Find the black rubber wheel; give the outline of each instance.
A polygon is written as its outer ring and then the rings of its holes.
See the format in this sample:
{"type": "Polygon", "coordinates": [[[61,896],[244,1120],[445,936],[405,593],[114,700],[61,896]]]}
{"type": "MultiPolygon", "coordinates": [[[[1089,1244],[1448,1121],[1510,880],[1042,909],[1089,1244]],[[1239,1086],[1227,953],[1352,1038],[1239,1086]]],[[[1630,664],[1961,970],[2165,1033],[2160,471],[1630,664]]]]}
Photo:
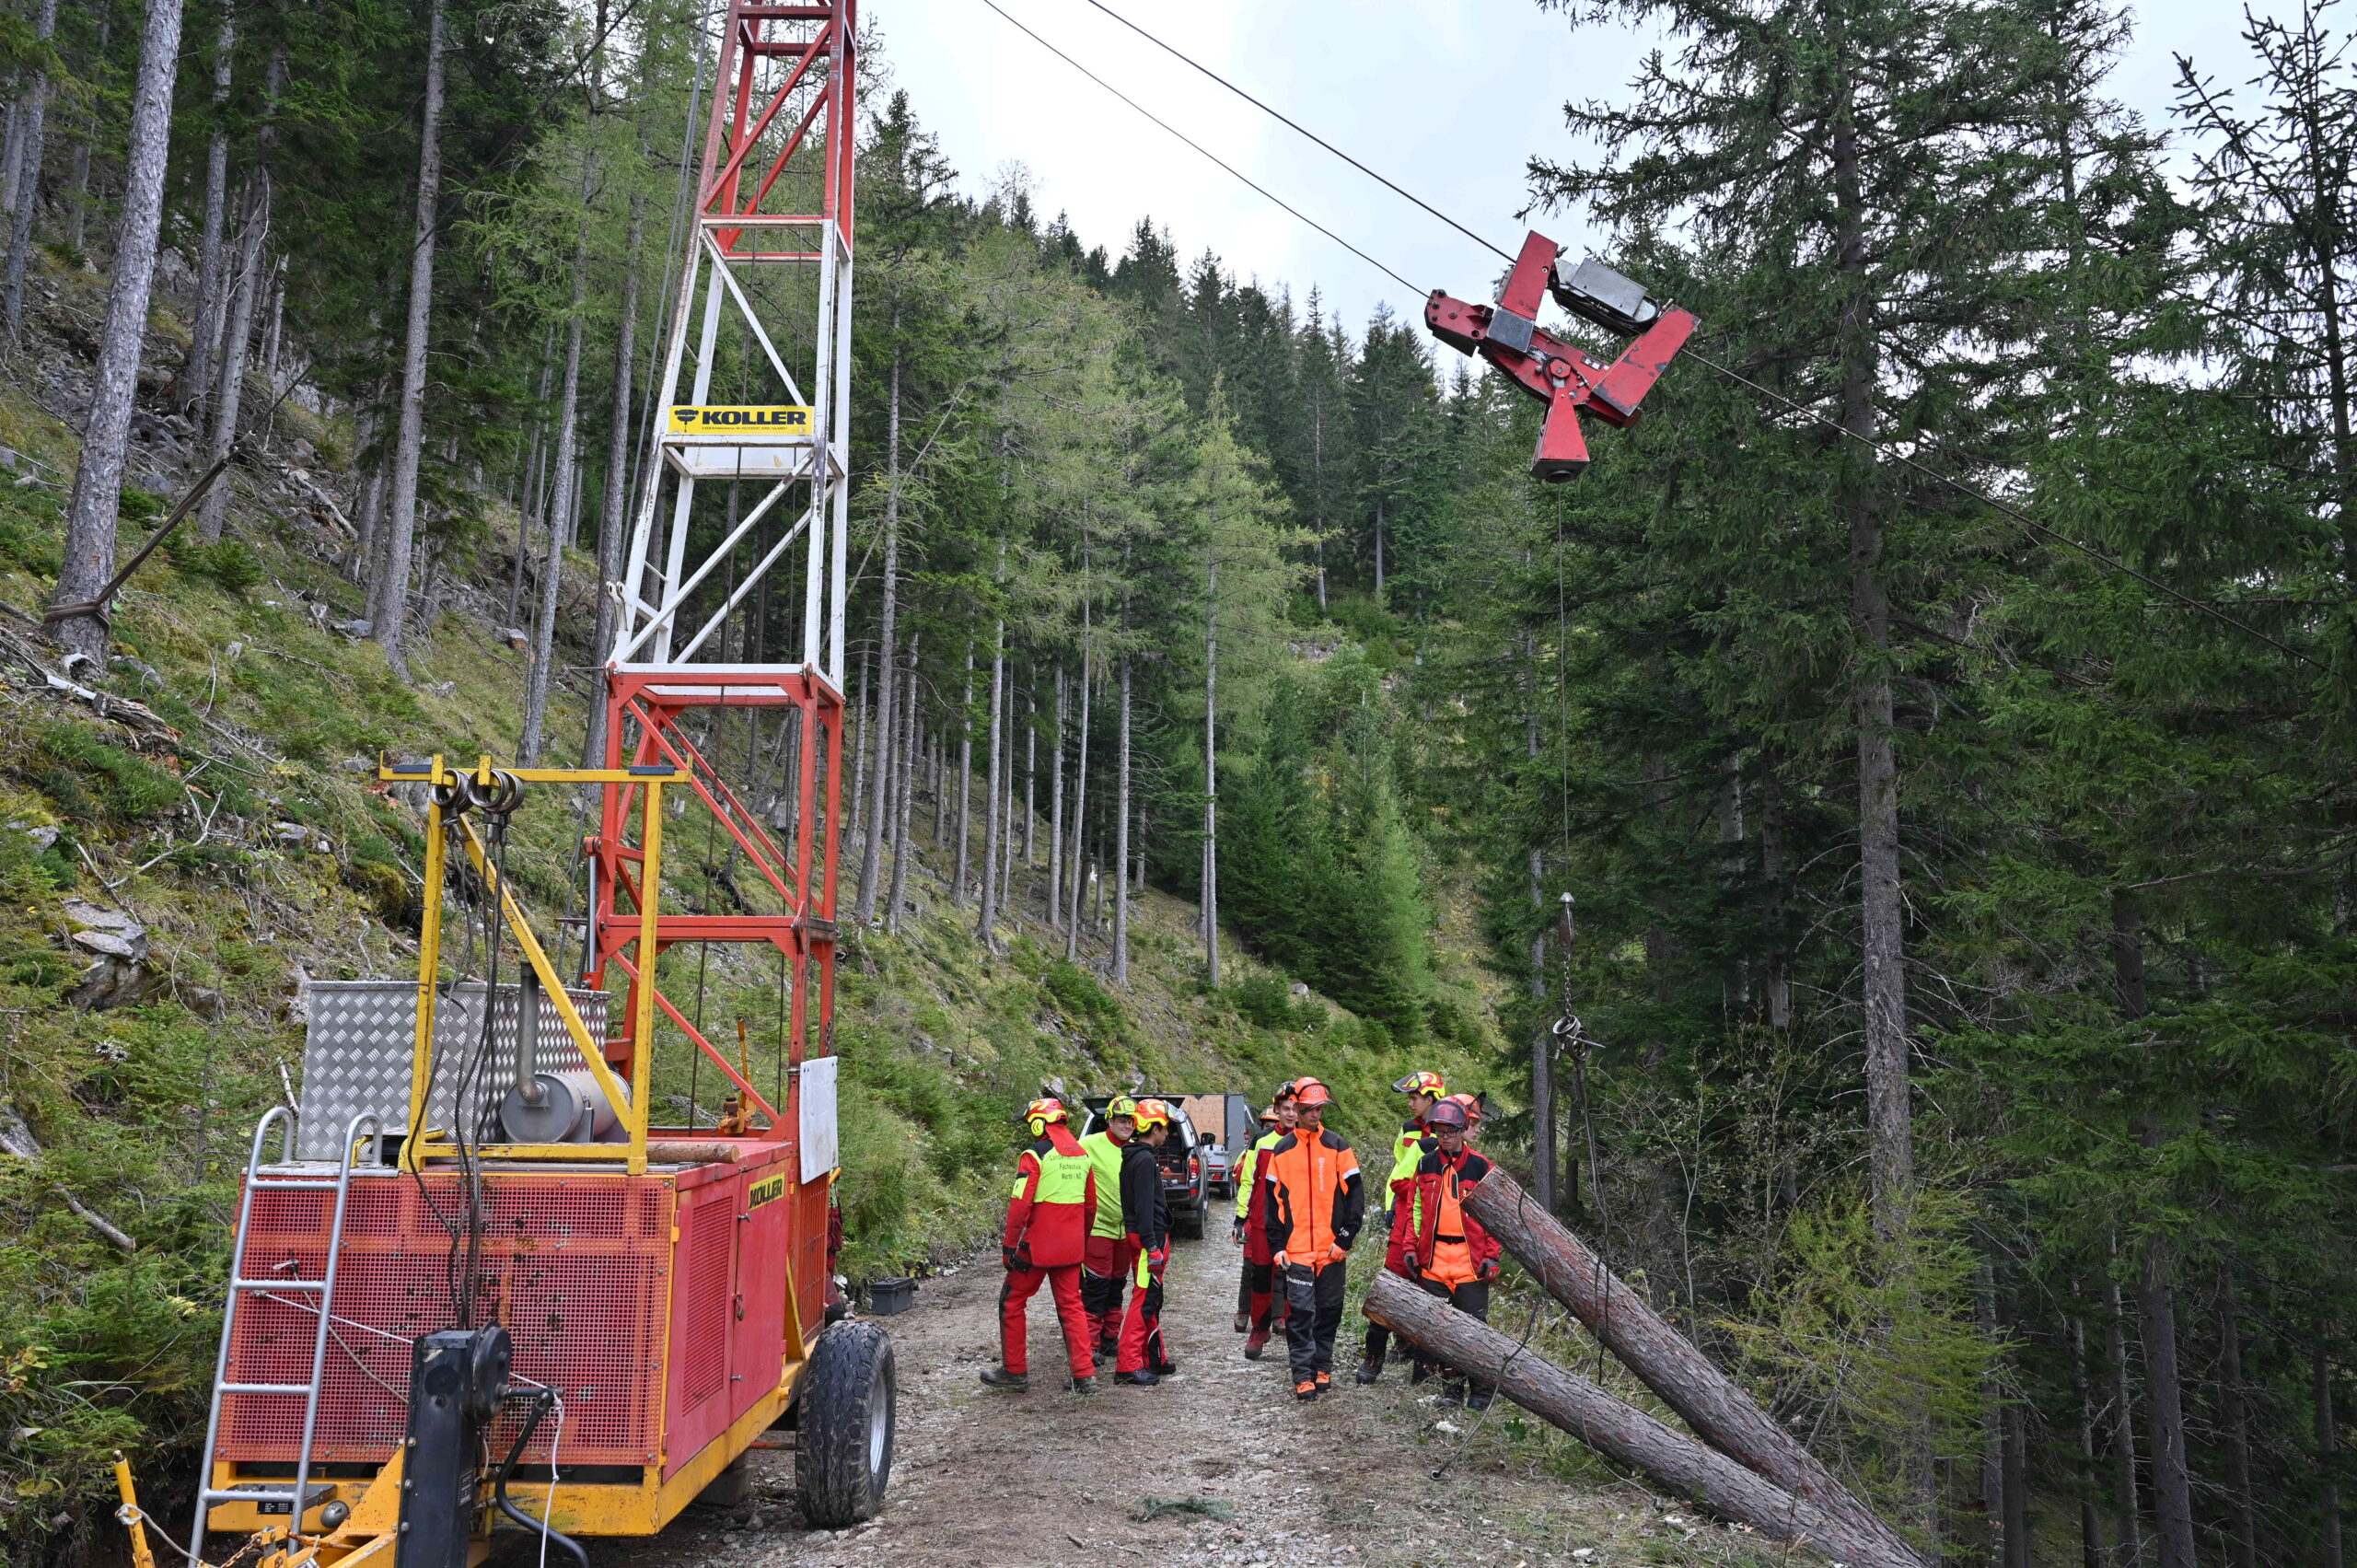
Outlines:
{"type": "Polygon", "coordinates": [[[1174,1212],[1173,1228],[1179,1237],[1191,1239],[1201,1239],[1204,1233],[1205,1205],[1200,1203],[1190,1208],[1174,1212]]]}
{"type": "Polygon", "coordinates": [[[818,1340],[797,1399],[796,1481],[803,1513],[812,1528],[840,1529],[872,1518],[880,1509],[888,1484],[896,1424],[897,1366],[891,1342],[880,1327],[866,1321],[843,1321],[826,1328],[818,1340]]]}

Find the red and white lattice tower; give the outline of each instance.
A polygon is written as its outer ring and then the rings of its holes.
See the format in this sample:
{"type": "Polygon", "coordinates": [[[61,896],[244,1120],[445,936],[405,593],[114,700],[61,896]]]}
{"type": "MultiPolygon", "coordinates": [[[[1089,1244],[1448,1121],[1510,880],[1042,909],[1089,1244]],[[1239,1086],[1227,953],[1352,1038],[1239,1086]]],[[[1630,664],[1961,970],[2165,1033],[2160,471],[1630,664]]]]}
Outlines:
{"type": "MultiPolygon", "coordinates": [[[[697,942],[773,944],[790,977],[790,1060],[830,1052],[843,732],[857,33],[854,0],[797,5],[731,0],[726,14],[688,248],[665,348],[655,473],[644,487],[617,595],[620,632],[607,672],[606,767],[674,765],[730,853],[730,908],[692,912],[661,900],[657,947],[697,942]],[[745,754],[753,772],[777,769],[765,802],[757,779],[723,780],[716,739],[738,716],[712,709],[752,709],[745,754]]],[[[629,839],[639,810],[634,785],[608,785],[592,854],[590,983],[617,963],[636,989],[640,847],[629,839]]],[[[716,1060],[729,1056],[726,1041],[706,1041],[693,1010],[657,989],[657,1012],[716,1060]]],[[[609,1048],[619,1064],[644,1043],[624,1038],[609,1048]]]]}

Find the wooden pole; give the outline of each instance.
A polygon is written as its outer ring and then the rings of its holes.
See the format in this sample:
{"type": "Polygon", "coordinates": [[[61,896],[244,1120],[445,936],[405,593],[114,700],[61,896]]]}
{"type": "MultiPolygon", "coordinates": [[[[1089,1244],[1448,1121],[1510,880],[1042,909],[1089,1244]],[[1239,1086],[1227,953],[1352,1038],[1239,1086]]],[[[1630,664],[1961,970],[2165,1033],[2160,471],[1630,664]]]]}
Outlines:
{"type": "Polygon", "coordinates": [[[1365,1314],[1469,1377],[1493,1383],[1504,1395],[1617,1462],[1641,1469],[1672,1489],[1771,1539],[1806,1548],[1853,1568],[1924,1568],[1920,1558],[1879,1532],[1861,1532],[1851,1521],[1800,1497],[1614,1397],[1598,1385],[1552,1364],[1506,1335],[1433,1297],[1402,1277],[1381,1274],[1366,1297],[1365,1314]]]}
{"type": "Polygon", "coordinates": [[[1651,1389],[1666,1401],[1704,1443],[1739,1461],[1778,1486],[1840,1520],[1857,1539],[1880,1541],[1885,1561],[1918,1561],[1895,1531],[1858,1500],[1746,1393],[1606,1267],[1584,1241],[1553,1219],[1517,1182],[1493,1166],[1490,1175],[1466,1199],[1466,1208],[1651,1389]]]}

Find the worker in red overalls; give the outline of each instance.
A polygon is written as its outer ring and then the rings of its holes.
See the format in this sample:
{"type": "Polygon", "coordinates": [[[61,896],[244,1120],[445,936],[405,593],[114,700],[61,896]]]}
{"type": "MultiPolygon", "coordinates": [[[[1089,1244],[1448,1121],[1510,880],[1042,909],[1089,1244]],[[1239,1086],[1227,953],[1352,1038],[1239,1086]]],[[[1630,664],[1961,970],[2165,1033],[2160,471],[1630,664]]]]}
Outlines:
{"type": "Polygon", "coordinates": [[[1282,1298],[1277,1295],[1273,1261],[1261,1220],[1266,1188],[1259,1179],[1267,1152],[1295,1126],[1295,1113],[1292,1082],[1281,1084],[1270,1108],[1262,1112],[1263,1134],[1243,1155],[1237,1173],[1237,1197],[1232,1239],[1241,1247],[1244,1254],[1237,1329],[1248,1334],[1243,1351],[1246,1359],[1260,1360],[1271,1335],[1272,1309],[1282,1322],[1282,1298]]]}
{"type": "MultiPolygon", "coordinates": [[[[1422,1290],[1480,1320],[1487,1321],[1491,1287],[1501,1263],[1501,1247],[1464,1207],[1464,1201],[1490,1173],[1490,1161],[1464,1144],[1469,1120],[1462,1105],[1445,1099],[1429,1109],[1427,1148],[1396,1209],[1386,1264],[1415,1280],[1422,1290]]],[[[1488,1409],[1494,1392],[1489,1385],[1475,1379],[1467,1394],[1453,1372],[1445,1379],[1442,1405],[1466,1404],[1477,1411],[1488,1409]]],[[[1414,1350],[1413,1383],[1429,1376],[1434,1362],[1421,1348],[1414,1350]]]]}
{"type": "Polygon", "coordinates": [[[1070,1132],[1068,1113],[1057,1098],[1044,1098],[1031,1101],[1024,1115],[1034,1142],[1018,1156],[1017,1172],[1003,1231],[1003,1260],[1006,1272],[1000,1301],[1002,1365],[981,1373],[981,1380],[993,1387],[1028,1387],[1027,1303],[1044,1281],[1050,1287],[1062,1333],[1073,1389],[1085,1394],[1092,1390],[1095,1368],[1090,1324],[1082,1304],[1080,1274],[1098,1197],[1092,1160],[1070,1132]]]}

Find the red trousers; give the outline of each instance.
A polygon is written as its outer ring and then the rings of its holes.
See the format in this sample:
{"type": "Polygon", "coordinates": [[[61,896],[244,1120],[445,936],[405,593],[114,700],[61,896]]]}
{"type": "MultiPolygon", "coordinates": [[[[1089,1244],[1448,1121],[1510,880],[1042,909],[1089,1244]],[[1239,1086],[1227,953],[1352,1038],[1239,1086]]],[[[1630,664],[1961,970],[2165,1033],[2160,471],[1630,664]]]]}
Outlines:
{"type": "Polygon", "coordinates": [[[1054,1268],[1008,1271],[999,1304],[1003,1365],[1009,1373],[1028,1373],[1027,1303],[1044,1281],[1050,1285],[1072,1376],[1081,1379],[1095,1374],[1089,1321],[1081,1306],[1080,1264],[1070,1264],[1054,1268]]]}
{"type": "Polygon", "coordinates": [[[1161,1273],[1158,1270],[1152,1273],[1147,1286],[1132,1291],[1120,1328],[1116,1373],[1157,1369],[1168,1361],[1159,1322],[1164,1293],[1161,1273]]]}
{"type": "Polygon", "coordinates": [[[1135,1262],[1125,1237],[1090,1237],[1086,1245],[1082,1295],[1086,1316],[1106,1354],[1112,1354],[1121,1321],[1123,1289],[1135,1262]]]}

